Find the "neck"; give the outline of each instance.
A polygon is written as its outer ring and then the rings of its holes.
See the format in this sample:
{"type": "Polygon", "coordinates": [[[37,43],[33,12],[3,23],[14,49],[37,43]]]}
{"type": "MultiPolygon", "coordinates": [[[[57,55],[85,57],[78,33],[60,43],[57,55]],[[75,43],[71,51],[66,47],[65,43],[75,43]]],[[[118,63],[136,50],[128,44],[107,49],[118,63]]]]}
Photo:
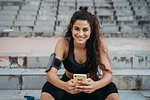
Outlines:
{"type": "Polygon", "coordinates": [[[78,43],[74,41],[73,44],[74,42],[74,48],[81,49],[85,49],[86,47],[86,43],[82,44],[78,44],[78,43]]]}

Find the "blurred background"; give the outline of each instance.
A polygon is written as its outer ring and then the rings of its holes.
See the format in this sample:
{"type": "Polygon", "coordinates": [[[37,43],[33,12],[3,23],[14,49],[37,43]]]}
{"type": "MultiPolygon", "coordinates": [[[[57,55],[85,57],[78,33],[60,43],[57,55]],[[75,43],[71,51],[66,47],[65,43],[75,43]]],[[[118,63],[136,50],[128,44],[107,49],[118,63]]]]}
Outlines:
{"type": "Polygon", "coordinates": [[[103,36],[108,37],[124,37],[143,38],[149,38],[150,36],[150,1],[148,0],[0,0],[0,36],[3,37],[39,37],[37,36],[44,37],[57,36],[61,36],[63,31],[67,28],[66,27],[69,23],[71,17],[74,12],[79,9],[80,6],[89,6],[89,11],[96,15],[98,18],[100,22],[103,36]]]}
{"type": "MultiPolygon", "coordinates": [[[[150,0],[0,0],[0,100],[24,99],[23,95],[24,96],[28,95],[33,96],[37,99],[39,99],[42,86],[46,80],[46,75],[45,71],[48,61],[50,54],[54,52],[55,45],[57,42],[63,35],[65,31],[73,13],[78,10],[80,6],[89,6],[88,12],[89,11],[97,16],[101,27],[101,33],[105,39],[108,46],[109,54],[114,75],[113,81],[117,86],[119,90],[121,100],[150,100],[150,0]]],[[[60,78],[64,72],[64,69],[62,65],[62,69],[58,73],[60,78]]]]}

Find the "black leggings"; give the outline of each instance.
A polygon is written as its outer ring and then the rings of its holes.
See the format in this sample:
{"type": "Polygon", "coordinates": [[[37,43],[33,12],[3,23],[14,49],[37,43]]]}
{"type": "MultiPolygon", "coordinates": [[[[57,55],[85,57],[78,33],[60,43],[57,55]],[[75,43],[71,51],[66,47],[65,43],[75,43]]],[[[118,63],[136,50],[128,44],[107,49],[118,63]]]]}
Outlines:
{"type": "MultiPolygon", "coordinates": [[[[112,82],[106,86],[97,90],[90,94],[84,93],[80,92],[82,93],[74,94],[70,94],[67,92],[63,90],[56,87],[50,83],[48,82],[46,82],[43,87],[42,90],[42,92],[46,92],[52,95],[55,99],[56,100],[105,100],[109,94],[114,93],[118,93],[118,91],[116,85],[112,82]]],[[[61,79],[62,81],[67,82],[69,80],[70,80],[66,75],[65,73],[61,79]]]]}

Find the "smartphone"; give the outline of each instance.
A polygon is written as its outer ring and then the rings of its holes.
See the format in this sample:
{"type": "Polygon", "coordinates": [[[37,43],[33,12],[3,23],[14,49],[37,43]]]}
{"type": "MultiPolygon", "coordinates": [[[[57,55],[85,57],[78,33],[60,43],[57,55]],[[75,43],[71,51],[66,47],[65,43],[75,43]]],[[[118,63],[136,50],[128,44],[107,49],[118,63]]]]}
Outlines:
{"type": "Polygon", "coordinates": [[[80,81],[86,81],[87,77],[87,75],[85,74],[74,74],[73,77],[75,83],[76,83],[80,81]]]}

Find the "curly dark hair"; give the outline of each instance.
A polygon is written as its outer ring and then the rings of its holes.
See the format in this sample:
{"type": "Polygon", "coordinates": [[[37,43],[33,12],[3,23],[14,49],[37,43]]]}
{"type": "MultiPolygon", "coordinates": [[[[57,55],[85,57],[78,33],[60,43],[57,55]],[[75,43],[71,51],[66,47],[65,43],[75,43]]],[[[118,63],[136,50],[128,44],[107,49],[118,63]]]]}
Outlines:
{"type": "Polygon", "coordinates": [[[100,27],[99,22],[96,16],[86,10],[89,8],[87,6],[83,7],[82,6],[79,8],[80,10],[75,12],[72,17],[65,33],[65,36],[63,37],[72,37],[73,39],[72,34],[72,30],[71,32],[72,27],[77,20],[87,20],[90,25],[91,29],[91,33],[90,37],[87,41],[86,43],[87,55],[86,53],[87,59],[87,63],[90,73],[90,77],[94,79],[94,80],[98,80],[99,78],[99,74],[100,74],[98,70],[99,67],[103,67],[103,69],[107,69],[106,68],[101,62],[100,58],[100,54],[101,52],[99,51],[103,51],[106,55],[108,54],[104,52],[104,46],[103,48],[101,40],[100,38],[102,37],[100,33],[100,27]]]}

